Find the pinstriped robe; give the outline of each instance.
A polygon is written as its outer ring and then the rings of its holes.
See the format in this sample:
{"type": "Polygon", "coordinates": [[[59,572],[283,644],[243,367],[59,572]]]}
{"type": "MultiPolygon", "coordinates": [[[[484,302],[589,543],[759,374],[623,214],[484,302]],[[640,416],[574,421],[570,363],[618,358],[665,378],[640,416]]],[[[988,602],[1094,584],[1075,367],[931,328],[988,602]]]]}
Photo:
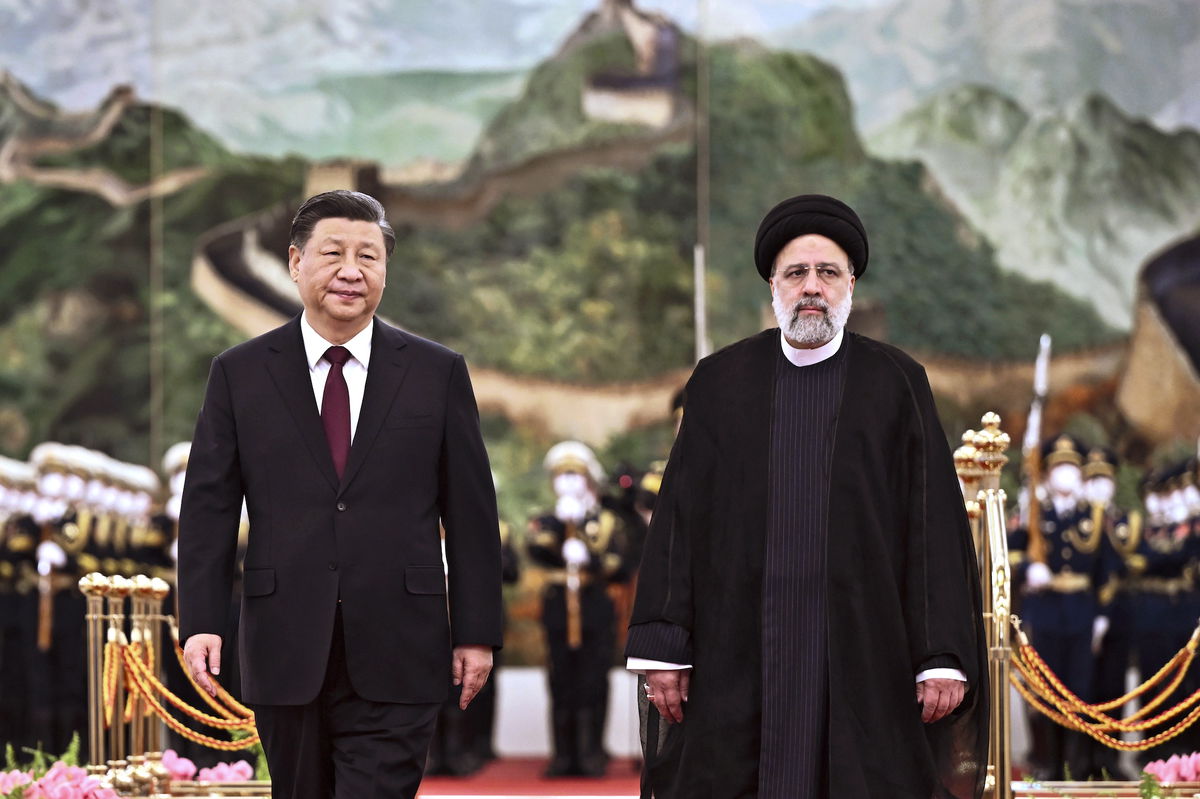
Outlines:
{"type": "MultiPolygon", "coordinates": [[[[828,478],[828,513],[824,531],[828,690],[823,749],[829,796],[896,799],[979,796],[986,762],[987,696],[979,588],[972,543],[950,454],[922,368],[901,350],[849,333],[843,343],[846,377],[837,413],[828,478]],[[968,677],[968,696],[953,715],[933,725],[922,725],[913,683],[919,670],[940,666],[959,667],[968,677]]],[[[769,330],[726,348],[699,363],[689,383],[683,427],[673,449],[645,550],[626,655],[694,664],[684,723],[672,728],[648,781],[658,799],[733,799],[758,796],[764,704],[775,701],[774,686],[763,684],[764,643],[777,631],[766,630],[764,569],[771,512],[771,456],[777,367],[781,365],[778,330],[769,330]]]]}

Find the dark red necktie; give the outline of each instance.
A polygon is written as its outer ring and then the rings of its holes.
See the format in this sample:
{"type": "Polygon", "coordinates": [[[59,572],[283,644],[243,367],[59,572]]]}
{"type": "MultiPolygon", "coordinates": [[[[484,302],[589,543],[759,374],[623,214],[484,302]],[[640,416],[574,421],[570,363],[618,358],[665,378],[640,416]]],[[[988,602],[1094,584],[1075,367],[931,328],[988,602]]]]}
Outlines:
{"type": "Polygon", "coordinates": [[[349,394],[342,367],[351,357],[350,352],[343,346],[329,347],[323,357],[330,365],[324,388],[321,415],[335,470],[340,481],[344,472],[351,445],[351,432],[349,394]]]}

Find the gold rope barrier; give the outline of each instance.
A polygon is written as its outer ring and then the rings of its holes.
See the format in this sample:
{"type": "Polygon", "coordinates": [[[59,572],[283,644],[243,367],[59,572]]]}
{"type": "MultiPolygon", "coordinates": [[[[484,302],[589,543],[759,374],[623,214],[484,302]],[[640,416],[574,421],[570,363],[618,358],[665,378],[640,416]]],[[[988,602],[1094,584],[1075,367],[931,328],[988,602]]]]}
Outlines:
{"type": "Polygon", "coordinates": [[[1143,751],[1175,737],[1200,719],[1200,690],[1195,691],[1176,705],[1149,719],[1143,718],[1164,703],[1182,682],[1195,657],[1200,641],[1200,625],[1194,632],[1189,642],[1152,677],[1124,696],[1107,702],[1094,704],[1085,703],[1061,682],[1030,643],[1014,616],[1014,624],[1021,644],[1012,652],[1012,660],[1024,681],[1012,674],[1011,682],[1029,705],[1059,725],[1082,732],[1108,747],[1123,751],[1143,751]],[[1143,707],[1126,719],[1116,719],[1105,714],[1162,683],[1173,672],[1167,685],[1143,707]],[[1111,732],[1143,732],[1187,712],[1186,716],[1167,729],[1138,741],[1125,741],[1107,734],[1111,732]],[[1086,716],[1096,720],[1090,722],[1079,716],[1086,716]]]}
{"type": "Polygon", "coordinates": [[[254,729],[254,714],[218,683],[216,699],[200,688],[184,662],[173,617],[162,614],[161,604],[171,590],[163,580],[139,576],[131,580],[92,573],[80,580],[79,587],[88,599],[87,621],[89,708],[89,773],[120,795],[165,795],[171,780],[161,761],[165,727],[185,738],[218,751],[240,751],[257,745],[260,739],[254,729]],[[164,623],[171,627],[171,645],[191,686],[220,716],[206,714],[170,691],[162,681],[161,630],[164,623]],[[225,740],[197,732],[171,713],[171,706],[196,722],[218,729],[251,733],[246,738],[225,740]],[[125,613],[126,597],[130,602],[130,614],[125,613]]]}

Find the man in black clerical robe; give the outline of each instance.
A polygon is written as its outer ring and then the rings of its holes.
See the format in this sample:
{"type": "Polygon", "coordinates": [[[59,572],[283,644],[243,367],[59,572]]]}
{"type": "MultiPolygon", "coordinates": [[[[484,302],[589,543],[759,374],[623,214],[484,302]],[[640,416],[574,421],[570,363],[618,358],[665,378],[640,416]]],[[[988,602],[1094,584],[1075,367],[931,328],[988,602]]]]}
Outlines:
{"type": "Polygon", "coordinates": [[[709,799],[823,797],[919,799],[979,796],[986,766],[988,692],[977,565],[960,489],[923,367],[897,348],[845,331],[854,281],[865,272],[868,250],[862,222],[847,205],[819,194],[785,200],[765,217],[756,240],[755,265],[772,286],[773,306],[782,326],[742,340],[699,362],[688,384],[682,428],[671,454],[645,549],[626,651],[631,669],[644,671],[654,712],[671,725],[660,748],[649,746],[642,794],[660,799],[709,799]]]}

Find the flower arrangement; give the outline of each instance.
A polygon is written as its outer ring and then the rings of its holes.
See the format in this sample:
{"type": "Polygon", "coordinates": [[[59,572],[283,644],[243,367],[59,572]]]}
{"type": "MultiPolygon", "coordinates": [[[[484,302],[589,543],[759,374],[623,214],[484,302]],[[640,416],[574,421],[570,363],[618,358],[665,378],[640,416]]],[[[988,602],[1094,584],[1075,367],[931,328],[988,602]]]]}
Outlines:
{"type": "Polygon", "coordinates": [[[162,763],[174,780],[195,780],[213,782],[235,782],[252,780],[255,775],[255,770],[245,759],[231,763],[223,762],[209,768],[198,769],[190,759],[181,757],[172,749],[168,749],[163,752],[162,763]]]}
{"type": "Polygon", "coordinates": [[[103,787],[98,779],[87,774],[85,769],[57,761],[41,776],[35,777],[34,771],[11,770],[0,774],[0,795],[7,799],[118,799],[117,794],[110,788],[103,787]]]}
{"type": "Polygon", "coordinates": [[[1200,751],[1185,755],[1173,755],[1165,760],[1157,760],[1146,764],[1143,770],[1152,775],[1161,783],[1194,782],[1200,780],[1200,751]]]}
{"type": "MultiPolygon", "coordinates": [[[[19,765],[12,745],[6,748],[6,757],[0,775],[0,799],[119,799],[118,794],[78,765],[79,739],[76,735],[67,751],[51,764],[51,757],[41,750],[25,750],[33,757],[27,765],[19,765]]],[[[251,780],[255,777],[255,769],[245,760],[228,763],[219,763],[211,768],[198,769],[192,761],[179,755],[172,749],[167,749],[162,755],[162,763],[174,780],[197,780],[213,782],[231,782],[251,780]]]]}

